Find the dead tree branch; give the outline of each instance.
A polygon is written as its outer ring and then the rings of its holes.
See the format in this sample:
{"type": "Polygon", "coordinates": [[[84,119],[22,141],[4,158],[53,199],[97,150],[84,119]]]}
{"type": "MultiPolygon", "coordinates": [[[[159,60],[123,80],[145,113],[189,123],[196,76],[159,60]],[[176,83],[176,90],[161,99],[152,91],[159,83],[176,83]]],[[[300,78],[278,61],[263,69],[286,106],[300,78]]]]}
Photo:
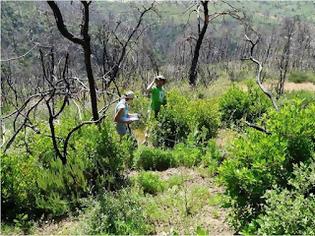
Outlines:
{"type": "Polygon", "coordinates": [[[271,92],[264,87],[261,80],[261,75],[263,68],[263,66],[261,62],[254,58],[254,55],[253,57],[255,47],[258,43],[260,39],[259,36],[255,42],[251,39],[245,34],[246,41],[250,43],[251,45],[250,52],[250,56],[245,58],[242,58],[242,60],[249,60],[255,63],[257,66],[256,82],[267,97],[271,100],[274,107],[278,112],[279,109],[273,96],[271,92]]]}

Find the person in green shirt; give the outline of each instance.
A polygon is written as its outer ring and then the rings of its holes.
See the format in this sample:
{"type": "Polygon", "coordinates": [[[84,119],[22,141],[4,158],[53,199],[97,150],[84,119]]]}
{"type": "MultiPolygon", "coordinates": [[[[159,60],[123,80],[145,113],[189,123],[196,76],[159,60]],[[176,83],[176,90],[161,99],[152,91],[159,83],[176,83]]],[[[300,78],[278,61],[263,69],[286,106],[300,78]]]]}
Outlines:
{"type": "Polygon", "coordinates": [[[161,105],[166,105],[167,101],[166,100],[166,95],[164,90],[163,89],[164,84],[165,86],[166,81],[165,77],[161,75],[159,75],[154,78],[154,79],[148,86],[146,90],[147,90],[148,93],[151,93],[151,108],[154,113],[156,119],[157,117],[161,107],[161,105]]]}
{"type": "MultiPolygon", "coordinates": [[[[148,86],[146,90],[147,92],[151,94],[151,109],[154,113],[154,117],[157,118],[157,117],[162,105],[166,105],[167,101],[166,98],[166,94],[164,90],[163,89],[164,84],[165,86],[166,81],[165,77],[161,75],[159,75],[154,78],[154,79],[148,86]]],[[[149,130],[148,126],[145,131],[145,138],[143,142],[143,144],[148,145],[149,130]]]]}

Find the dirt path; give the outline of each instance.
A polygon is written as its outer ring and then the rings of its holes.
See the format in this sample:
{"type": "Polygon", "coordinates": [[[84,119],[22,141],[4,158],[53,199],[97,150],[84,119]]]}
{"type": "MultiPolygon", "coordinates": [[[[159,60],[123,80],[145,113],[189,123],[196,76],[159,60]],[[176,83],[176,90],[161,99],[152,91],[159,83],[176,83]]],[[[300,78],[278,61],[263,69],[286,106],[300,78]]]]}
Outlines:
{"type": "Polygon", "coordinates": [[[205,169],[193,169],[181,167],[179,168],[173,168],[160,172],[155,172],[162,179],[166,181],[175,177],[184,179],[183,183],[155,196],[150,199],[156,202],[158,206],[156,210],[157,212],[161,210],[164,216],[159,219],[156,219],[154,223],[157,235],[168,235],[171,233],[177,233],[181,235],[196,234],[196,230],[200,228],[209,235],[233,235],[233,232],[226,222],[228,210],[222,207],[223,199],[223,190],[214,182],[213,178],[209,177],[205,169]],[[189,214],[185,214],[188,207],[189,214]]]}

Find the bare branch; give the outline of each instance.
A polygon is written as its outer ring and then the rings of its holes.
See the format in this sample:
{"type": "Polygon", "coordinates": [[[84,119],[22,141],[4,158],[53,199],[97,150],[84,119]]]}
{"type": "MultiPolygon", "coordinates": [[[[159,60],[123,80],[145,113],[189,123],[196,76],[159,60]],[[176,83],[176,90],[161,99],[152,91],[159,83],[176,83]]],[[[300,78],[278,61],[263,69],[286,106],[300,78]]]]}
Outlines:
{"type": "Polygon", "coordinates": [[[84,44],[84,41],[81,39],[76,37],[71,33],[68,30],[64,22],[62,15],[58,6],[54,1],[47,1],[48,4],[52,10],[54,14],[57,26],[61,34],[66,38],[74,43],[82,45],[84,44]]]}
{"type": "Polygon", "coordinates": [[[248,58],[242,58],[242,60],[249,60],[255,63],[257,66],[256,82],[264,93],[267,95],[272,102],[273,105],[276,110],[278,111],[279,109],[273,96],[271,92],[264,87],[261,81],[261,75],[263,68],[263,67],[262,63],[253,57],[253,55],[254,49],[258,42],[259,42],[259,37],[255,42],[252,40],[245,34],[246,41],[248,41],[251,45],[250,53],[250,57],[248,58]]]}
{"type": "Polygon", "coordinates": [[[266,135],[270,135],[273,134],[269,131],[268,131],[262,127],[259,126],[255,124],[249,123],[248,121],[244,121],[246,122],[244,123],[250,127],[262,132],[268,134],[266,135]]]}
{"type": "Polygon", "coordinates": [[[17,60],[22,58],[26,56],[34,49],[38,46],[39,46],[39,43],[35,43],[35,45],[29,50],[24,54],[20,56],[14,58],[4,59],[2,60],[1,58],[0,62],[8,62],[13,60],[17,60]]]}

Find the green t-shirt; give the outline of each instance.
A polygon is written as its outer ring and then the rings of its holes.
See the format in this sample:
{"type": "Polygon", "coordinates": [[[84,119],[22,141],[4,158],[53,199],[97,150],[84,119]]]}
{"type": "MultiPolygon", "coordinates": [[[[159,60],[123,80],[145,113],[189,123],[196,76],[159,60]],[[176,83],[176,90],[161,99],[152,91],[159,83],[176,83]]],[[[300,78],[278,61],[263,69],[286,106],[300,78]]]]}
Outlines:
{"type": "Polygon", "coordinates": [[[161,106],[166,104],[166,98],[165,91],[161,88],[155,86],[155,87],[152,88],[151,93],[151,106],[152,110],[157,111],[159,111],[161,106]]]}

